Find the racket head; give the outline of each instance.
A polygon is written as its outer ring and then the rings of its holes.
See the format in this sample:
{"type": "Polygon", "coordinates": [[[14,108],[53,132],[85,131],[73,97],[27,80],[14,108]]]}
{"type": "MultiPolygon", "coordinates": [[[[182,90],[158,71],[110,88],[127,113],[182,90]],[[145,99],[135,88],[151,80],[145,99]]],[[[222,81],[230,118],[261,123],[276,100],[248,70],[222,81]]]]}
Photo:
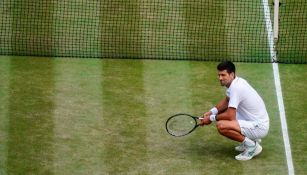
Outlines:
{"type": "Polygon", "coordinates": [[[166,129],[169,134],[173,136],[178,137],[184,136],[191,133],[193,131],[199,126],[198,122],[199,118],[188,114],[182,113],[178,113],[180,114],[176,114],[168,118],[168,119],[166,122],[166,129]]]}

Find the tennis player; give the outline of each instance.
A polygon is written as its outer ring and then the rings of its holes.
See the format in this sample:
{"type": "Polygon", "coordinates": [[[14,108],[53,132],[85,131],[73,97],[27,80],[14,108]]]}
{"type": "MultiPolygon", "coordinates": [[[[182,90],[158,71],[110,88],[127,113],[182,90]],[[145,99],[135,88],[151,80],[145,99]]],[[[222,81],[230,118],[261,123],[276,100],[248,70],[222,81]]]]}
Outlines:
{"type": "Polygon", "coordinates": [[[226,97],[220,101],[217,105],[203,115],[204,119],[200,121],[202,125],[208,125],[215,121],[216,123],[217,129],[220,134],[228,138],[242,143],[234,148],[241,153],[234,158],[240,160],[249,160],[261,153],[262,147],[260,144],[262,138],[263,138],[268,134],[269,128],[269,117],[263,100],[250,84],[242,78],[236,76],[235,72],[236,70],[235,65],[229,61],[225,61],[220,63],[217,67],[219,80],[221,85],[226,87],[226,97]]]}

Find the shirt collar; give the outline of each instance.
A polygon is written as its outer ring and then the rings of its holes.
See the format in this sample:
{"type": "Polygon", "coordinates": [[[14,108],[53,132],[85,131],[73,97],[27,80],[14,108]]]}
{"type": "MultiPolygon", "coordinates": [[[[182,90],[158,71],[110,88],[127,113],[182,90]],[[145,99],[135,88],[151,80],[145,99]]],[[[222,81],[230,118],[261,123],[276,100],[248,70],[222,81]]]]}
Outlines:
{"type": "Polygon", "coordinates": [[[232,85],[238,81],[239,77],[237,75],[234,80],[233,78],[233,80],[230,85],[228,89],[231,88],[232,85]]]}

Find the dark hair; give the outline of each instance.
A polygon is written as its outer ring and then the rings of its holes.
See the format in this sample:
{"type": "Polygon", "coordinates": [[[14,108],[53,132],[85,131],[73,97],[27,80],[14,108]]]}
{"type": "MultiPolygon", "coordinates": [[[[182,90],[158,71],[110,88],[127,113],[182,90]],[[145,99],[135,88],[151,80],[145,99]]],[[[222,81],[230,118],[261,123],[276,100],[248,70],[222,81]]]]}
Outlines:
{"type": "Polygon", "coordinates": [[[234,64],[230,61],[225,61],[221,62],[220,64],[218,64],[217,68],[220,72],[221,71],[227,70],[228,73],[233,73],[231,72],[235,73],[236,69],[234,64]]]}

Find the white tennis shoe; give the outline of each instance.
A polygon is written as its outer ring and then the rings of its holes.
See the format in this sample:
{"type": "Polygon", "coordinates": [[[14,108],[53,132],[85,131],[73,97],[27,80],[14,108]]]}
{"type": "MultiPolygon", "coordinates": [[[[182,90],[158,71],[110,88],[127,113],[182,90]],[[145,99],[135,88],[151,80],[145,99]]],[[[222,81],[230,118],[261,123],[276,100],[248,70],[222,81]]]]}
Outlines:
{"type": "Polygon", "coordinates": [[[243,152],[236,156],[235,157],[236,160],[244,161],[249,160],[258,155],[262,152],[262,147],[258,142],[254,142],[256,143],[255,146],[245,146],[245,148],[244,152],[243,152]]]}
{"type": "MultiPolygon", "coordinates": [[[[235,147],[235,150],[239,152],[241,152],[245,151],[246,147],[242,142],[241,144],[235,147]]],[[[255,142],[258,142],[260,144],[262,140],[260,139],[256,139],[255,142]]]]}

